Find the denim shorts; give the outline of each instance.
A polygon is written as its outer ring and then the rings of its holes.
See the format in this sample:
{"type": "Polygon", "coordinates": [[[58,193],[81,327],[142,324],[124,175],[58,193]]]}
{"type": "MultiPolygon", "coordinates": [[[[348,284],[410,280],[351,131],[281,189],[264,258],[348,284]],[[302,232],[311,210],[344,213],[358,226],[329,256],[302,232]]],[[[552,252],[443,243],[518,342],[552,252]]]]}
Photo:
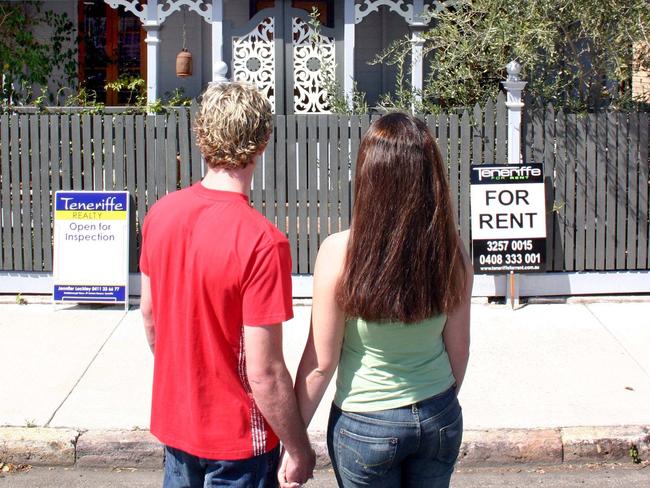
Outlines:
{"type": "Polygon", "coordinates": [[[262,455],[240,460],[212,460],[198,457],[165,445],[165,460],[163,488],[210,488],[214,487],[253,488],[274,488],[278,487],[277,473],[279,458],[279,447],[262,455]]]}
{"type": "Polygon", "coordinates": [[[456,396],[456,388],[452,387],[444,392],[414,404],[393,409],[370,412],[346,412],[333,405],[330,414],[327,439],[329,452],[339,486],[344,487],[372,486],[376,488],[395,487],[416,487],[437,488],[448,487],[461,444],[463,427],[461,409],[456,396]]]}

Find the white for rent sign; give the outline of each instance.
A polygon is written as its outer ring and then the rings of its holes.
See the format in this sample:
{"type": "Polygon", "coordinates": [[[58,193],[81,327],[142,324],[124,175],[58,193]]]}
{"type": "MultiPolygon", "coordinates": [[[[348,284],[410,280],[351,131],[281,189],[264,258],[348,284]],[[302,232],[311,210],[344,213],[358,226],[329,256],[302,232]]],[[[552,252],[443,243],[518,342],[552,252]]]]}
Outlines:
{"type": "Polygon", "coordinates": [[[475,165],[471,167],[471,214],[472,244],[474,268],[477,273],[524,272],[538,272],[544,270],[546,239],[545,199],[543,172],[543,165],[530,163],[523,165],[475,165]]]}

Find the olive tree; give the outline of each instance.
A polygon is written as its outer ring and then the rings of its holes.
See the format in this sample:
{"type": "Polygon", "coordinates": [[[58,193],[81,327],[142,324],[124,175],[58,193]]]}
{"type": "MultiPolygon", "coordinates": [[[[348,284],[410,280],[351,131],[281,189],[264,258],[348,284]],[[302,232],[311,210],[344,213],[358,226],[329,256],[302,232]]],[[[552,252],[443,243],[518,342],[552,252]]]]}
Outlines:
{"type": "MultiPolygon", "coordinates": [[[[515,58],[523,67],[523,77],[528,83],[526,90],[537,102],[549,102],[574,110],[586,110],[606,104],[621,106],[632,101],[630,81],[633,70],[650,66],[648,31],[650,24],[650,3],[646,0],[542,0],[513,2],[509,0],[461,0],[452,7],[433,14],[429,29],[423,33],[426,76],[419,110],[435,111],[443,107],[470,106],[496,96],[500,81],[506,77],[505,65],[515,58]]],[[[396,64],[401,75],[397,87],[408,84],[405,66],[409,66],[410,41],[402,38],[380,54],[375,61],[396,64]]],[[[384,96],[382,104],[406,109],[413,102],[411,90],[397,89],[395,95],[384,96]]]]}

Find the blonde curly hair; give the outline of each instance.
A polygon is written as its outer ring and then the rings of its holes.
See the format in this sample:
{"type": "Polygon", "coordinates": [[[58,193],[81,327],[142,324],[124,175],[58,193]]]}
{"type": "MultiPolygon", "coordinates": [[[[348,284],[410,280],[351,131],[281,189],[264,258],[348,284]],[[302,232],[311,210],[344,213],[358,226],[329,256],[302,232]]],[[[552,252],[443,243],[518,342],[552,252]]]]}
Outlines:
{"type": "Polygon", "coordinates": [[[210,84],[203,94],[200,109],[195,121],[194,130],[199,148],[210,168],[238,169],[246,167],[265,146],[271,133],[273,125],[271,107],[266,97],[251,85],[239,82],[210,84]]]}

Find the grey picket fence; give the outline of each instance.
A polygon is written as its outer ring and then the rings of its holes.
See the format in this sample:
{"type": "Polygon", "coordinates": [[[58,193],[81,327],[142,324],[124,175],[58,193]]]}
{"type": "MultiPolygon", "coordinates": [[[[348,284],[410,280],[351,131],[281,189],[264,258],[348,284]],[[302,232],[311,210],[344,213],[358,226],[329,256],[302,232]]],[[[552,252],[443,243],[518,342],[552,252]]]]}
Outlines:
{"type": "Polygon", "coordinates": [[[543,162],[546,182],[547,222],[547,271],[562,271],[649,270],[648,258],[650,254],[648,192],[649,188],[648,135],[648,113],[607,112],[578,115],[556,111],[549,105],[546,109],[528,113],[524,122],[524,162],[543,162]]]}
{"type": "MultiPolygon", "coordinates": [[[[196,107],[177,109],[165,115],[101,114],[15,114],[0,115],[0,181],[2,270],[9,271],[52,271],[52,201],[55,190],[129,190],[132,201],[130,269],[137,272],[141,225],[148,208],[165,194],[200,180],[202,172],[201,158],[191,133],[196,107]]],[[[527,114],[524,121],[524,160],[544,163],[547,176],[548,270],[569,271],[612,269],[648,269],[648,114],[591,114],[583,117],[549,111],[527,114]]],[[[273,135],[255,172],[251,192],[251,203],[290,238],[294,273],[311,274],[319,245],[327,235],[349,227],[353,200],[353,179],[360,140],[375,116],[303,115],[276,115],[273,135]]],[[[449,172],[449,180],[461,237],[467,246],[470,242],[469,185],[470,165],[506,162],[507,112],[503,95],[496,102],[447,114],[427,115],[424,119],[437,140],[449,172]]]]}

